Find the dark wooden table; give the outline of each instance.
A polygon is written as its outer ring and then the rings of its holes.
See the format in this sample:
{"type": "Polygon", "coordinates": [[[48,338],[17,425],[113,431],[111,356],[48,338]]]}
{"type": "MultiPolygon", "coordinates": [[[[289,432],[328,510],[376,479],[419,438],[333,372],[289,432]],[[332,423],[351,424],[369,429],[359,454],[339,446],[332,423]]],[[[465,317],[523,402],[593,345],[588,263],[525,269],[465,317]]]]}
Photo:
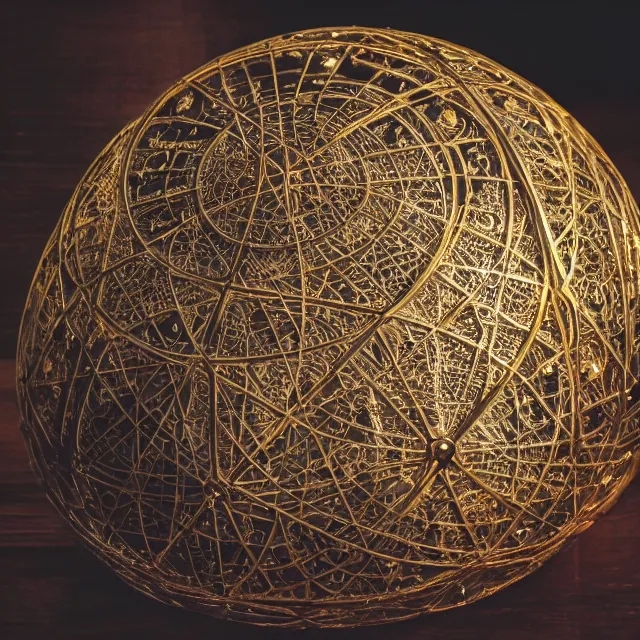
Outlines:
{"type": "MultiPolygon", "coordinates": [[[[71,192],[93,158],[109,140],[177,78],[225,51],[286,31],[335,24],[390,26],[445,38],[479,50],[539,84],[569,109],[593,133],[625,176],[637,199],[640,195],[640,84],[636,27],[626,4],[609,1],[591,10],[586,3],[498,2],[371,1],[359,4],[342,0],[260,0],[25,0],[10,2],[0,0],[0,276],[2,284],[0,323],[0,358],[13,358],[19,320],[31,277],[47,238],[71,192]]],[[[53,511],[31,473],[21,437],[15,400],[13,360],[0,361],[0,639],[76,638],[134,639],[189,638],[355,638],[490,638],[609,639],[640,638],[640,480],[634,481],[611,512],[538,572],[493,597],[461,609],[387,627],[345,632],[281,633],[221,622],[156,603],[126,586],[84,548],[53,511]]]]}

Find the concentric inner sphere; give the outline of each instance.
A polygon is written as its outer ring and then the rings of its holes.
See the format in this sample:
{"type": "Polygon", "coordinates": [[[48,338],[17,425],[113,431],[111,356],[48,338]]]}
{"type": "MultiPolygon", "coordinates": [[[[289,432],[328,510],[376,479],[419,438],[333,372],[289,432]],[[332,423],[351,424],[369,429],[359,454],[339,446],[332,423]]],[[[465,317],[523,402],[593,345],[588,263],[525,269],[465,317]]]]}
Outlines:
{"type": "Polygon", "coordinates": [[[460,605],[492,593],[534,570],[615,500],[638,466],[639,215],[629,190],[600,148],[568,114],[534,86],[476,53],[432,38],[386,30],[342,28],[277,37],[223,56],[179,82],[102,152],[74,194],[46,248],[29,295],[18,349],[18,384],[26,441],[50,498],[95,552],[131,584],[165,601],[248,622],[287,626],[333,626],[381,623],[460,605]]]}

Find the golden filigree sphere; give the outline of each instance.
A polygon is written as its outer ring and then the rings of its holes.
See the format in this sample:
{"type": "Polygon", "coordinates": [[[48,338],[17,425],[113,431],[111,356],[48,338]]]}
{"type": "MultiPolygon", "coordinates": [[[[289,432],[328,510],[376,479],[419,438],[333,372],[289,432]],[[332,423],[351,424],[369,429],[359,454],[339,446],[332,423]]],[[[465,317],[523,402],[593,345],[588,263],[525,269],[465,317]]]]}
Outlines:
{"type": "Polygon", "coordinates": [[[630,193],[602,150],[574,120],[540,90],[484,57],[444,41],[387,30],[342,28],[277,37],[221,57],[178,83],[107,147],[80,183],[47,246],[28,298],[18,350],[18,384],[26,441],[52,501],[97,554],[134,586],[168,602],[254,623],[293,626],[373,624],[451,607],[486,596],[532,571],[613,502],[638,466],[638,281],[639,215],[630,193]]]}

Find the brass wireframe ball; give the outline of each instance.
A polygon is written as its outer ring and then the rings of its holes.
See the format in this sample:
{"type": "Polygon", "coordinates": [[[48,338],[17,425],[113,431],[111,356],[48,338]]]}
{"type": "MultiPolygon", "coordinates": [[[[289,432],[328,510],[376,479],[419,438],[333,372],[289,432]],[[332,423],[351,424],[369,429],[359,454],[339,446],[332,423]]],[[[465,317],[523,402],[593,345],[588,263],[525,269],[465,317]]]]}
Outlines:
{"type": "Polygon", "coordinates": [[[479,54],[439,40],[407,33],[354,27],[311,31],[274,38],[223,56],[180,81],[110,143],[83,178],[46,247],[28,298],[18,348],[18,385],[25,438],[49,497],[93,551],[132,585],[162,600],[236,620],[289,627],[367,625],[454,607],[487,596],[534,570],[613,503],[639,466],[639,212],[624,182],[598,145],[567,113],[537,88],[479,54]]]}

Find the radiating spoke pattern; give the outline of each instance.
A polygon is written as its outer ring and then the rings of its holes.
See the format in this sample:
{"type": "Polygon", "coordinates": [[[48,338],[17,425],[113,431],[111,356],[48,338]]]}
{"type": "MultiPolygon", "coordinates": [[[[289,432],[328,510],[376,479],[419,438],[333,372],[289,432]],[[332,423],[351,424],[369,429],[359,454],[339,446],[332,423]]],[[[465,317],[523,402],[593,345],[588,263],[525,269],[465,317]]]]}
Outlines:
{"type": "Polygon", "coordinates": [[[27,302],[18,351],[18,385],[25,438],[52,500],[93,549],[129,582],[161,599],[233,619],[282,626],[332,626],[379,623],[460,605],[492,593],[533,570],[612,503],[636,470],[640,443],[638,265],[640,222],[635,202],[602,150],[570,116],[535,87],[480,55],[438,40],[387,30],[348,28],[278,37],[223,56],[180,82],[109,144],[82,180],[46,248],[27,302]]]}

